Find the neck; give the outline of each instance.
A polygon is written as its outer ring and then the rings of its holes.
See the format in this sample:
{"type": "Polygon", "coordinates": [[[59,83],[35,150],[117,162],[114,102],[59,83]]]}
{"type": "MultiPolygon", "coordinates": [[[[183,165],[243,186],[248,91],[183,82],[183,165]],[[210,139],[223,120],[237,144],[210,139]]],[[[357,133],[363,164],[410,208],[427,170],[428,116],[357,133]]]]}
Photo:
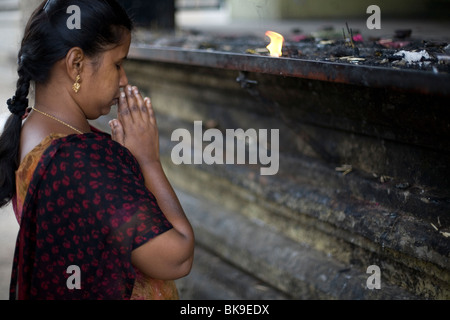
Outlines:
{"type": "Polygon", "coordinates": [[[58,86],[42,86],[36,85],[35,106],[36,109],[45,113],[83,132],[90,132],[90,126],[83,111],[77,103],[72,98],[68,92],[64,90],[64,87],[59,86],[60,90],[54,88],[58,88],[58,86]],[[52,88],[50,91],[49,88],[52,88]]]}

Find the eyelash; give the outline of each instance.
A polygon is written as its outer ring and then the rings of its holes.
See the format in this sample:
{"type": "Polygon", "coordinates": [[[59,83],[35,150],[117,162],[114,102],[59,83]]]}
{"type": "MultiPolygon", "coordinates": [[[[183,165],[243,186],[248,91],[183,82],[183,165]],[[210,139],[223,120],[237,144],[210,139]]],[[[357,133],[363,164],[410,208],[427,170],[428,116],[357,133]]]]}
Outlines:
{"type": "Polygon", "coordinates": [[[126,62],[123,60],[118,63],[116,65],[117,70],[121,70],[119,69],[123,68],[123,64],[126,62]]]}

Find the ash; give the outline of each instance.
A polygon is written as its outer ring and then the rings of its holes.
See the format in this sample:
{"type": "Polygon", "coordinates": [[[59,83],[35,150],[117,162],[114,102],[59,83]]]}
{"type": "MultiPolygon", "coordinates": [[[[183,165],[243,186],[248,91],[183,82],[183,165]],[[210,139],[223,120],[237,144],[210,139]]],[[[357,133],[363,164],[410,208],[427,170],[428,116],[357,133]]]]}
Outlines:
{"type": "MultiPolygon", "coordinates": [[[[309,34],[303,34],[294,30],[292,34],[285,36],[282,58],[309,60],[358,65],[375,66],[388,68],[421,70],[436,73],[450,73],[450,44],[446,41],[416,38],[412,34],[411,30],[397,30],[390,38],[372,38],[364,39],[357,31],[349,30],[344,27],[342,30],[326,29],[309,34]]],[[[269,43],[269,39],[263,35],[259,36],[251,35],[220,35],[191,30],[178,31],[164,34],[140,30],[135,35],[135,43],[164,47],[175,47],[187,50],[203,50],[213,52],[225,52],[263,56],[270,56],[269,52],[266,47],[269,43]]]]}

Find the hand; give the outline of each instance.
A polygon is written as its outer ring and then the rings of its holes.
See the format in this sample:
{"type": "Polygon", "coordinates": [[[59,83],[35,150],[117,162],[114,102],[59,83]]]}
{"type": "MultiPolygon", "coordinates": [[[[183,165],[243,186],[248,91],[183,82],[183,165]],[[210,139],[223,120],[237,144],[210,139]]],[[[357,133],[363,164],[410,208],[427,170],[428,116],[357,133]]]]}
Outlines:
{"type": "Polygon", "coordinates": [[[150,99],[147,96],[144,100],[137,87],[128,85],[120,95],[118,109],[118,119],[114,119],[109,122],[112,132],[112,139],[125,147],[134,155],[141,166],[148,163],[160,161],[159,148],[159,138],[157,125],[155,116],[150,99]]]}

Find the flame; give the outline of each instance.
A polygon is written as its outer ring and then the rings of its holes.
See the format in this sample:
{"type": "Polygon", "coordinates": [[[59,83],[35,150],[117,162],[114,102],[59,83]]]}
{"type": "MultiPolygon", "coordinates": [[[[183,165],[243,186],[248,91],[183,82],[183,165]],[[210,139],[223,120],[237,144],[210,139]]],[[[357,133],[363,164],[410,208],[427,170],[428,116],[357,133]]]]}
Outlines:
{"type": "Polygon", "coordinates": [[[269,51],[271,56],[274,57],[281,57],[282,55],[282,48],[284,41],[284,37],[280,34],[272,31],[268,31],[264,34],[269,37],[271,41],[269,45],[266,47],[269,51]]]}

